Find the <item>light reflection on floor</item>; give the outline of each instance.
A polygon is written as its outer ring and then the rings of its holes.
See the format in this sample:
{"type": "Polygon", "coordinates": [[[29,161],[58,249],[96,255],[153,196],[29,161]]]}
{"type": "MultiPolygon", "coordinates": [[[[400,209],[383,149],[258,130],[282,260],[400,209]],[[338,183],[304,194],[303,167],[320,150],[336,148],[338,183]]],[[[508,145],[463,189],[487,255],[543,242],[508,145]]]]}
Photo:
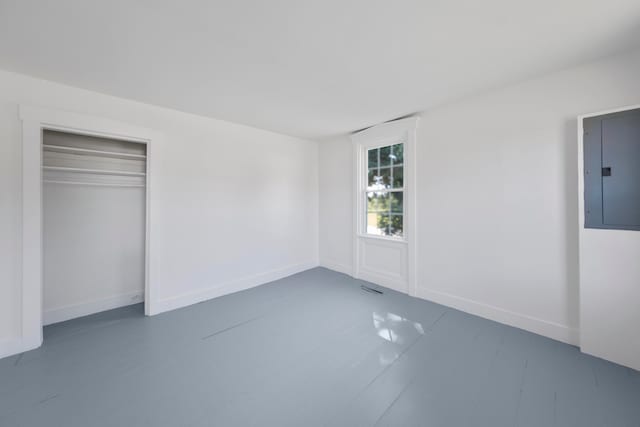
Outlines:
{"type": "Polygon", "coordinates": [[[413,321],[396,314],[389,312],[382,313],[380,312],[372,312],[373,324],[378,336],[387,341],[396,344],[398,346],[382,348],[380,355],[380,363],[383,365],[388,365],[394,362],[399,356],[401,347],[414,342],[424,334],[424,329],[421,323],[413,321]]]}

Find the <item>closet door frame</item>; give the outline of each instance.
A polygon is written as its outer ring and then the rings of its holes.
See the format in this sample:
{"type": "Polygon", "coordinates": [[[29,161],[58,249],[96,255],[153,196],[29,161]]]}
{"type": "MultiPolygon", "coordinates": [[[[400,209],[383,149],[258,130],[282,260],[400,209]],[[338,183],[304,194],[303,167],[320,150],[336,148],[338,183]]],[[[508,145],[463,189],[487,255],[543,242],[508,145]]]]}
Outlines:
{"type": "Polygon", "coordinates": [[[152,185],[152,146],[162,138],[161,134],[149,129],[138,127],[104,118],[62,111],[20,105],[19,116],[22,122],[22,194],[21,255],[22,316],[21,351],[31,350],[42,345],[43,335],[43,241],[42,170],[42,139],[44,130],[52,130],[70,133],[128,141],[146,145],[145,216],[145,315],[156,314],[153,290],[155,265],[151,243],[152,225],[151,189],[152,185]]]}

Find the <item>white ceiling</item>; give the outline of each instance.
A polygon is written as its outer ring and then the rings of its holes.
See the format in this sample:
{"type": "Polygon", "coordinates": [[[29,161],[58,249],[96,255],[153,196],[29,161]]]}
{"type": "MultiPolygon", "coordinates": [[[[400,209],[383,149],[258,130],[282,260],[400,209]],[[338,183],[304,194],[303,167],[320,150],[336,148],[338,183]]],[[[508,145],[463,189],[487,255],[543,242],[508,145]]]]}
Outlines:
{"type": "Polygon", "coordinates": [[[477,92],[635,47],[640,41],[640,1],[636,0],[384,0],[255,0],[251,1],[143,0],[0,0],[0,68],[27,74],[117,96],[304,137],[319,137],[348,132],[421,110],[477,92]]]}

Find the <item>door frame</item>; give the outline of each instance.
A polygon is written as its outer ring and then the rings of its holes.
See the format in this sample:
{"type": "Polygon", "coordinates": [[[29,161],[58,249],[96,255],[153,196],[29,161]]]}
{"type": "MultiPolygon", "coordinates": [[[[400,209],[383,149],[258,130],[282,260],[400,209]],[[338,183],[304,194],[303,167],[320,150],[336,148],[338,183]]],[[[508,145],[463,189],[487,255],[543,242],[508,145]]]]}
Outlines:
{"type": "Polygon", "coordinates": [[[416,268],[416,219],[417,215],[416,198],[416,135],[419,121],[419,117],[413,116],[376,125],[352,135],[353,150],[353,158],[355,162],[353,182],[354,187],[353,260],[353,274],[355,278],[367,280],[406,293],[411,296],[416,296],[417,289],[416,268]],[[403,238],[401,239],[370,235],[365,233],[365,201],[362,193],[365,183],[366,167],[366,149],[393,143],[400,140],[405,143],[404,154],[404,194],[403,199],[404,219],[403,238]],[[404,275],[390,273],[380,269],[365,269],[361,268],[362,242],[369,242],[377,247],[399,248],[405,259],[406,270],[404,275]]]}
{"type": "Polygon", "coordinates": [[[155,264],[151,251],[152,219],[151,193],[152,185],[152,147],[162,138],[161,134],[149,129],[138,127],[104,118],[56,110],[20,105],[19,116],[22,122],[22,200],[21,269],[22,307],[21,352],[33,349],[42,345],[43,335],[43,234],[42,177],[42,141],[44,129],[146,144],[145,215],[145,315],[155,314],[154,281],[153,273],[155,264]]]}

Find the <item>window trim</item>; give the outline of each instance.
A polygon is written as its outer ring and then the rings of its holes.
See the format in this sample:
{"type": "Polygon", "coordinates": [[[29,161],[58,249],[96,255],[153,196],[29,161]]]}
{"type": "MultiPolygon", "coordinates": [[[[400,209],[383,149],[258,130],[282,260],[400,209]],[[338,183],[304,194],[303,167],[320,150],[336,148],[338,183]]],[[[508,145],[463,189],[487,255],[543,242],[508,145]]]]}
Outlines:
{"type": "Polygon", "coordinates": [[[355,165],[354,175],[355,212],[354,229],[357,237],[379,239],[407,243],[411,240],[408,235],[415,232],[415,175],[415,135],[419,118],[414,116],[377,125],[352,135],[355,165]],[[367,150],[393,145],[401,142],[404,144],[403,175],[403,185],[402,189],[403,195],[403,236],[399,237],[375,235],[366,232],[366,203],[368,163],[367,150]]]}
{"type": "Polygon", "coordinates": [[[352,135],[354,169],[353,174],[353,222],[353,261],[355,277],[359,277],[360,239],[376,240],[389,245],[407,245],[407,278],[409,295],[415,295],[416,289],[416,186],[416,134],[419,121],[419,117],[414,116],[376,125],[352,135]],[[403,238],[366,234],[366,193],[367,167],[366,150],[394,144],[400,142],[404,142],[403,179],[403,238]]]}

